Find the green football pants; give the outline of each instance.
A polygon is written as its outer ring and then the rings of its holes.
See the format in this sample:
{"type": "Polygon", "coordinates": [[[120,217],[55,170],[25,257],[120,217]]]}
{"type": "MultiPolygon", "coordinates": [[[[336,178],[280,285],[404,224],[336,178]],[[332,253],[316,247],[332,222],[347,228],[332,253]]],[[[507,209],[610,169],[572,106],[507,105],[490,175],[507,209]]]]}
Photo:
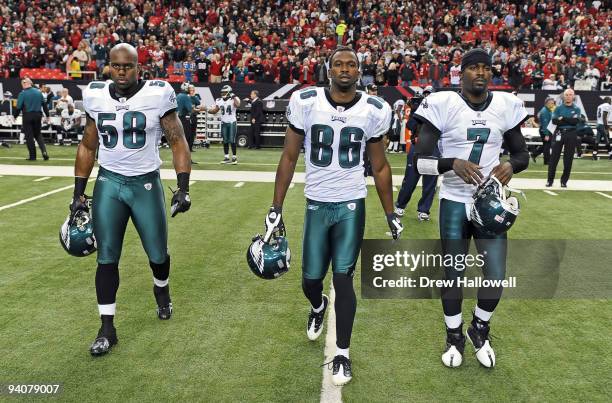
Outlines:
{"type": "MultiPolygon", "coordinates": [[[[506,233],[495,236],[489,235],[480,230],[467,218],[466,204],[445,199],[440,199],[440,236],[442,243],[443,255],[465,255],[469,252],[470,238],[474,238],[478,253],[484,256],[483,272],[485,279],[494,280],[504,280],[506,272],[507,238],[506,233]]],[[[455,279],[463,276],[464,270],[457,270],[453,267],[445,267],[446,279],[455,279]]]]}
{"type": "Polygon", "coordinates": [[[122,252],[122,246],[127,224],[129,217],[133,221],[149,260],[154,263],[159,264],[165,262],[167,255],[167,224],[163,189],[158,171],[132,177],[124,176],[100,167],[94,191],[92,209],[94,234],[96,238],[98,251],[97,260],[99,264],[118,263],[122,252]]]}
{"type": "Polygon", "coordinates": [[[235,143],[236,141],[237,124],[236,122],[232,122],[230,123],[221,123],[221,133],[223,141],[223,143],[235,143]]]}
{"type": "Polygon", "coordinates": [[[333,273],[353,274],[357,262],[364,233],[365,223],[365,198],[341,202],[319,202],[311,200],[307,200],[304,224],[302,270],[304,278],[314,280],[324,279],[331,260],[333,273]]]}

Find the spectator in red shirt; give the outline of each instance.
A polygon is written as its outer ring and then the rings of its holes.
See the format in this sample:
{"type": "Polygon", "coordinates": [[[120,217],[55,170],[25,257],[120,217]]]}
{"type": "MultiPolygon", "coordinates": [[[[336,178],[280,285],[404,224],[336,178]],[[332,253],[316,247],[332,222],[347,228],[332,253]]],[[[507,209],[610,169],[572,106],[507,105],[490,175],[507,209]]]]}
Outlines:
{"type": "Polygon", "coordinates": [[[210,69],[210,82],[213,83],[219,83],[221,82],[222,70],[223,63],[222,63],[220,55],[217,53],[218,54],[214,54],[211,62],[210,69]]]}

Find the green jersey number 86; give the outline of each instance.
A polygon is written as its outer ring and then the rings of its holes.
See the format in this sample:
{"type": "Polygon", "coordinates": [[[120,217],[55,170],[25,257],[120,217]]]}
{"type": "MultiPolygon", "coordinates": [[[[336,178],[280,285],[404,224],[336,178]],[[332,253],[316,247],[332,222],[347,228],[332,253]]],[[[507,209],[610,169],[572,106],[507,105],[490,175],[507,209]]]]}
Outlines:
{"type": "MultiPolygon", "coordinates": [[[[333,127],[322,124],[316,124],[311,127],[311,145],[310,160],[313,165],[320,167],[326,167],[330,165],[332,161],[334,151],[332,147],[335,133],[333,127]]],[[[361,143],[365,132],[361,128],[353,127],[345,127],[340,130],[340,139],[338,151],[338,159],[340,167],[347,169],[352,168],[360,164],[361,160],[361,143]]]]}

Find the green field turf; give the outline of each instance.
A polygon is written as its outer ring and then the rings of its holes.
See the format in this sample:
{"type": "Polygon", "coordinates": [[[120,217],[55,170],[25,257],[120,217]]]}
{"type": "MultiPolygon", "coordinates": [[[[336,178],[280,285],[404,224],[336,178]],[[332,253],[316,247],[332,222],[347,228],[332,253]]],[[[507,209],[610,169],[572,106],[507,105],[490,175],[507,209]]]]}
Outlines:
{"type": "MultiPolygon", "coordinates": [[[[197,169],[241,171],[249,170],[275,172],[280,155],[280,149],[276,148],[271,149],[251,150],[240,148],[238,150],[239,164],[235,166],[218,164],[223,158],[222,146],[215,144],[210,149],[198,148],[191,158],[199,164],[193,166],[193,169],[197,169]]],[[[55,165],[72,165],[76,154],[76,146],[48,146],[48,150],[51,160],[45,162],[41,160],[36,162],[26,161],[27,151],[26,146],[14,146],[9,149],[0,146],[0,164],[55,165]]],[[[576,159],[573,164],[571,179],[594,180],[612,180],[612,163],[605,154],[599,161],[593,161],[589,158],[576,159]]],[[[543,165],[543,160],[540,156],[535,164],[531,163],[527,171],[520,174],[521,178],[547,179],[547,167],[543,165]]],[[[403,175],[405,170],[406,158],[405,154],[386,154],[395,175],[403,175]]],[[[170,150],[164,148],[160,150],[163,163],[162,168],[172,168],[172,156],[170,150]]],[[[305,168],[302,157],[296,168],[296,172],[303,172],[305,168]]],[[[562,170],[562,160],[557,168],[557,178],[560,178],[562,170]]]]}
{"type": "MultiPolygon", "coordinates": [[[[251,237],[263,229],[263,219],[272,197],[273,184],[247,183],[238,189],[230,182],[197,182],[191,186],[192,210],[169,220],[169,245],[172,262],[170,281],[175,313],[169,322],[156,319],[150,268],[133,226],[129,225],[120,266],[121,281],[117,302],[117,325],[119,342],[110,355],[94,360],[87,350],[99,327],[94,286],[95,257],[77,258],[68,256],[58,243],[58,229],[66,216],[71,189],[0,212],[0,299],[3,303],[0,330],[1,383],[63,383],[62,401],[253,401],[318,402],[321,386],[324,336],[314,343],[307,341],[304,330],[309,306],[301,291],[301,239],[304,207],[303,184],[290,189],[283,209],[293,258],[291,271],[276,281],[263,281],[250,274],[244,257],[251,237]]],[[[607,332],[612,321],[611,300],[502,300],[491,324],[499,364],[492,371],[479,367],[469,345],[463,367],[451,371],[440,362],[445,336],[439,300],[361,300],[359,271],[356,275],[358,306],[351,351],[355,379],[341,390],[344,402],[473,401],[610,401],[612,339],[607,332]]],[[[510,233],[510,238],[537,239],[612,239],[612,201],[592,192],[561,192],[556,198],[541,191],[528,191],[520,219],[510,233]]],[[[32,177],[0,177],[0,206],[71,184],[71,178],[55,178],[35,183],[32,177]]],[[[437,200],[434,204],[431,222],[417,223],[413,200],[403,221],[407,239],[437,238],[437,200]]],[[[387,227],[375,190],[371,187],[367,205],[366,238],[384,238],[387,227]]],[[[277,162],[277,151],[241,152],[245,160],[277,162]]],[[[26,153],[24,148],[0,149],[0,156],[26,153]]],[[[220,149],[196,152],[196,156],[220,155],[220,149]]],[[[475,302],[465,301],[464,316],[466,320],[475,302]]],[[[77,148],[60,149],[67,159],[77,148]]],[[[582,171],[591,161],[576,161],[582,171]]],[[[51,148],[51,155],[60,155],[59,149],[51,148]]]]}

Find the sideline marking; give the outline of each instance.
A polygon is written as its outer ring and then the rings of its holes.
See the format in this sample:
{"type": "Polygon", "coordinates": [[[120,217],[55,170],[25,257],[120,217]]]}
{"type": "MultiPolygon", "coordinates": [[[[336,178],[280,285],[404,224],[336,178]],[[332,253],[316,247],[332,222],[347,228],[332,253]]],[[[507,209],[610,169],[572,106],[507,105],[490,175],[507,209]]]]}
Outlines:
{"type": "Polygon", "coordinates": [[[235,184],[234,187],[236,188],[240,188],[240,187],[244,186],[245,183],[243,182],[239,182],[235,184]]]}
{"type": "Polygon", "coordinates": [[[52,178],[48,176],[47,177],[43,177],[36,179],[32,180],[35,182],[39,182],[44,181],[52,178]]]}
{"type": "Polygon", "coordinates": [[[554,192],[548,190],[544,190],[544,193],[546,193],[553,196],[558,196],[558,194],[554,192]]]}

